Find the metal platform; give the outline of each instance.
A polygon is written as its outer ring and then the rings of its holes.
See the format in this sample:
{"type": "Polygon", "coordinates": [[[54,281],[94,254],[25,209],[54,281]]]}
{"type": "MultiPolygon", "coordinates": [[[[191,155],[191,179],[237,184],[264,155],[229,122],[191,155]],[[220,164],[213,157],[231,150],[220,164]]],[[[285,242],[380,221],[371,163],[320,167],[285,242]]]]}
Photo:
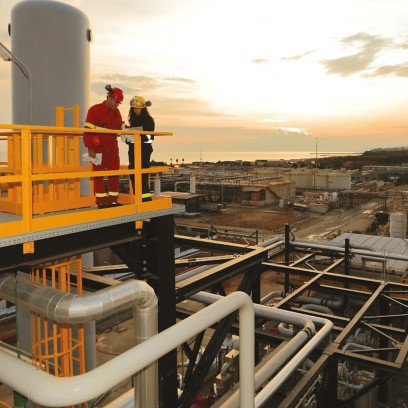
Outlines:
{"type": "MultiPolygon", "coordinates": [[[[171,208],[142,212],[124,215],[119,215],[127,207],[135,207],[130,205],[124,206],[119,208],[98,210],[98,212],[109,214],[106,218],[89,222],[83,222],[67,226],[22,234],[10,235],[0,239],[0,248],[21,244],[25,242],[37,241],[81,232],[94,230],[106,227],[140,221],[147,221],[152,218],[182,213],[185,209],[182,205],[173,204],[171,208]],[[118,216],[112,215],[113,210],[118,216]]],[[[46,219],[47,217],[62,216],[69,214],[81,213],[82,220],[86,212],[96,211],[96,207],[90,207],[80,209],[63,211],[55,213],[51,213],[35,216],[36,219],[46,219]]],[[[4,223],[21,220],[21,216],[0,212],[0,228],[2,223],[4,223]]]]}

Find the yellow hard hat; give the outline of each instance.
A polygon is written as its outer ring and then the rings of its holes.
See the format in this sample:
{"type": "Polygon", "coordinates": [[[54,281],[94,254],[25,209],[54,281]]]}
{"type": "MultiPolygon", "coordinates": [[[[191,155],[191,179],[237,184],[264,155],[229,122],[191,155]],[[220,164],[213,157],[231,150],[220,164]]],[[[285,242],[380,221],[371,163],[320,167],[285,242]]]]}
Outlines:
{"type": "Polygon", "coordinates": [[[152,105],[151,101],[146,101],[143,97],[139,96],[135,96],[131,99],[130,103],[131,107],[136,108],[144,108],[152,105]]]}

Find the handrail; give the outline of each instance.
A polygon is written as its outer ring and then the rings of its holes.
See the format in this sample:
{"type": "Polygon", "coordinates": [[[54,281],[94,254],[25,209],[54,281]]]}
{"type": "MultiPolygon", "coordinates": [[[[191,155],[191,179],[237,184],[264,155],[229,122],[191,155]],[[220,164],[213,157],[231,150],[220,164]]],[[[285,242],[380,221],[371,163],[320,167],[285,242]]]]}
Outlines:
{"type": "MultiPolygon", "coordinates": [[[[6,238],[18,236],[28,238],[21,238],[24,253],[34,252],[32,233],[45,232],[51,229],[71,227],[74,225],[104,220],[111,217],[119,217],[172,208],[171,197],[154,196],[152,202],[142,202],[142,191],[138,188],[134,195],[128,194],[119,194],[119,200],[124,206],[96,211],[95,200],[90,183],[95,175],[90,165],[81,163],[80,150],[81,137],[85,133],[96,133],[93,129],[74,127],[0,124],[0,157],[7,152],[7,161],[2,159],[0,169],[0,213],[9,214],[6,222],[1,218],[0,239],[0,247],[7,246],[6,238]]],[[[142,174],[162,173],[168,171],[168,166],[157,166],[141,169],[141,143],[135,143],[135,169],[128,169],[124,165],[118,170],[100,171],[97,175],[102,177],[115,175],[122,176],[135,175],[136,185],[141,186],[142,174]]],[[[148,132],[133,130],[120,130],[98,129],[98,134],[132,134],[136,139],[142,135],[149,134],[156,136],[171,136],[172,132],[148,132]]]]}
{"type": "Polygon", "coordinates": [[[235,311],[239,309],[239,333],[241,348],[239,364],[240,380],[239,385],[240,389],[239,398],[241,407],[250,408],[254,406],[254,306],[249,296],[243,292],[235,292],[218,301],[156,335],[91,371],[74,377],[55,377],[32,366],[0,350],[0,380],[35,403],[47,406],[61,407],[78,404],[95,398],[119,383],[138,372],[191,338],[235,311]]]}

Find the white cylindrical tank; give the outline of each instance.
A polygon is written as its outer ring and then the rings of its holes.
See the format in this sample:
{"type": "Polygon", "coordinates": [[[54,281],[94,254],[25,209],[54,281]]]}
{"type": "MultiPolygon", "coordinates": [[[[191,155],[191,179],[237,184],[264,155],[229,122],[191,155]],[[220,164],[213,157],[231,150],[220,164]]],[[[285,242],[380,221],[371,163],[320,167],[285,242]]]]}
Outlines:
{"type": "Polygon", "coordinates": [[[196,177],[194,172],[190,174],[190,193],[195,194],[196,192],[196,177]]]}
{"type": "MultiPolygon", "coordinates": [[[[14,6],[11,13],[11,50],[13,54],[22,64],[28,73],[27,78],[17,64],[13,64],[12,73],[12,121],[17,124],[55,125],[55,106],[62,106],[70,108],[77,103],[80,107],[80,119],[81,127],[84,122],[89,102],[89,87],[90,51],[91,30],[88,18],[82,11],[72,6],[54,1],[44,0],[32,0],[21,2],[14,6]]],[[[72,111],[68,111],[65,116],[65,126],[73,126],[72,111]]]]}
{"type": "Polygon", "coordinates": [[[406,230],[407,218],[406,213],[402,212],[395,212],[390,214],[390,237],[393,237],[406,238],[406,230]]]}

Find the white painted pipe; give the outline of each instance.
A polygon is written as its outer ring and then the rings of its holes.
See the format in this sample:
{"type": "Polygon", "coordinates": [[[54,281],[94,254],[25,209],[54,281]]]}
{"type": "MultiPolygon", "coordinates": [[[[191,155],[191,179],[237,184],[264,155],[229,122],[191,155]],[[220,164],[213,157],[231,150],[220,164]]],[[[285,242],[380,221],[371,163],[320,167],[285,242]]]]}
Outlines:
{"type": "Polygon", "coordinates": [[[178,346],[209,327],[224,317],[239,309],[239,332],[240,342],[242,346],[239,365],[241,377],[239,403],[241,407],[254,408],[254,313],[253,304],[249,296],[242,292],[235,292],[167,329],[91,371],[74,377],[55,377],[15,358],[0,350],[0,381],[34,402],[46,406],[61,407],[78,404],[91,400],[138,372],[178,346]]]}
{"type": "MultiPolygon", "coordinates": [[[[265,364],[255,371],[255,389],[261,388],[280,368],[280,370],[271,381],[264,386],[262,390],[255,396],[255,406],[259,406],[268,400],[270,397],[308,355],[329,333],[333,327],[333,323],[329,320],[314,316],[309,316],[294,312],[269,307],[262,305],[254,304],[255,313],[257,317],[261,317],[272,320],[276,320],[296,325],[303,328],[296,335],[265,364]],[[323,326],[316,334],[315,332],[314,322],[323,326]],[[300,349],[294,357],[292,357],[295,352],[300,349]],[[286,363],[285,367],[281,368],[281,366],[286,363]]],[[[222,408],[242,407],[239,403],[240,390],[236,390],[232,394],[228,394],[213,406],[222,408]]],[[[211,303],[223,298],[222,296],[204,292],[200,292],[190,297],[192,299],[204,303],[211,303]]]]}
{"type": "Polygon", "coordinates": [[[294,329],[289,327],[288,327],[286,323],[281,322],[278,326],[278,332],[283,335],[287,337],[292,337],[295,333],[294,329]]]}
{"type": "Polygon", "coordinates": [[[265,304],[267,302],[272,299],[279,298],[284,298],[286,295],[286,293],[282,291],[272,291],[262,298],[261,298],[260,302],[261,304],[265,304]]]}
{"type": "MultiPolygon", "coordinates": [[[[333,327],[333,324],[330,320],[317,318],[320,322],[325,321],[322,328],[312,337],[309,340],[287,363],[274,377],[271,381],[269,381],[263,389],[256,395],[255,402],[255,406],[258,407],[263,406],[269,399],[281,386],[289,377],[303,361],[307,358],[311,351],[315,349],[324,338],[329,334],[333,327]]],[[[307,316],[316,323],[316,317],[314,320],[312,316],[307,316]]]]}

